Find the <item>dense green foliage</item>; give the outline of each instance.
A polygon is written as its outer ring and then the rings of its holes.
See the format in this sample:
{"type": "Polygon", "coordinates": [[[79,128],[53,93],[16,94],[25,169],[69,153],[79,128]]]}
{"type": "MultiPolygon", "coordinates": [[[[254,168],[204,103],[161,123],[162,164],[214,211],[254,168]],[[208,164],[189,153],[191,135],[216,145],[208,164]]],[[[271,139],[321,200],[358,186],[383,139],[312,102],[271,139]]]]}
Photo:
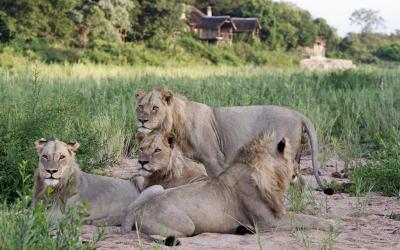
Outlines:
{"type": "Polygon", "coordinates": [[[280,51],[293,50],[300,46],[312,46],[317,36],[323,35],[328,38],[331,50],[337,43],[337,38],[334,30],[321,18],[313,20],[309,12],[286,3],[278,3],[267,0],[218,1],[207,3],[203,1],[190,0],[186,1],[180,0],[167,1],[163,0],[152,1],[144,0],[102,0],[98,1],[88,0],[37,1],[29,0],[5,0],[0,2],[0,44],[0,52],[11,48],[14,53],[32,59],[36,59],[46,62],[67,62],[88,61],[97,63],[142,64],[161,65],[173,56],[169,61],[180,63],[196,62],[239,64],[247,63],[260,64],[268,64],[263,51],[280,51]],[[228,15],[240,17],[259,17],[262,26],[260,41],[246,42],[235,41],[239,47],[250,46],[250,54],[237,53],[237,48],[217,48],[195,41],[188,41],[192,35],[187,33],[185,22],[181,17],[185,4],[191,4],[198,7],[205,12],[208,4],[212,4],[215,15],[228,15]],[[221,56],[215,55],[219,49],[223,51],[221,56]]]}
{"type": "MultiPolygon", "coordinates": [[[[320,35],[327,39],[327,56],[347,58],[363,63],[383,64],[388,60],[392,64],[399,62],[398,47],[400,39],[397,33],[389,36],[371,33],[371,22],[362,34],[348,34],[343,40],[338,37],[335,30],[322,18],[313,19],[309,12],[289,3],[266,0],[243,0],[237,1],[227,0],[209,1],[187,0],[157,1],[139,0],[65,0],[59,1],[39,0],[5,0],[0,2],[0,53],[11,53],[33,60],[39,60],[45,62],[88,62],[138,65],[136,64],[158,65],[211,63],[236,65],[241,64],[271,65],[270,61],[266,60],[266,55],[271,56],[270,50],[281,54],[291,50],[289,57],[292,57],[290,65],[296,64],[297,60],[293,58],[298,47],[311,46],[320,35]],[[213,6],[213,15],[229,15],[237,17],[258,17],[262,27],[259,39],[242,40],[235,36],[233,49],[228,46],[216,46],[205,44],[197,40],[195,35],[188,32],[185,22],[181,17],[184,10],[184,4],[190,4],[205,12],[208,5],[213,6]],[[245,46],[248,53],[241,53],[245,46]]],[[[272,61],[285,60],[285,56],[273,57],[272,61]]],[[[0,63],[4,64],[8,61],[0,55],[0,63]]]]}
{"type": "Polygon", "coordinates": [[[25,60],[37,60],[49,63],[60,63],[67,62],[71,63],[82,62],[88,63],[91,62],[102,64],[135,65],[154,65],[158,66],[179,65],[201,65],[208,64],[219,65],[223,64],[228,65],[240,65],[244,64],[261,65],[267,64],[274,67],[289,67],[298,64],[299,59],[295,53],[289,53],[277,51],[270,51],[265,44],[254,41],[253,43],[243,42],[236,43],[231,46],[226,45],[214,46],[200,41],[190,35],[185,35],[175,39],[171,39],[155,41],[149,45],[143,42],[131,42],[122,44],[115,42],[107,42],[98,40],[83,51],[75,48],[67,48],[48,44],[45,39],[37,39],[29,43],[19,41],[15,41],[9,44],[0,54],[0,66],[6,65],[11,66],[16,65],[25,60]]]}
{"type": "Polygon", "coordinates": [[[400,34],[398,33],[388,36],[380,34],[373,33],[369,33],[361,35],[359,34],[351,33],[340,41],[337,52],[333,53],[336,56],[348,58],[355,60],[362,63],[371,63],[384,65],[385,61],[390,62],[397,62],[396,66],[400,61],[400,34]]]}
{"type": "Polygon", "coordinates": [[[352,158],[366,155],[379,161],[386,157],[373,152],[387,152],[388,147],[382,147],[382,141],[397,149],[400,138],[400,100],[399,96],[400,86],[399,70],[367,70],[345,71],[320,73],[314,72],[267,70],[263,68],[244,67],[246,68],[197,67],[174,69],[111,67],[74,65],[70,66],[40,66],[36,69],[30,66],[17,68],[1,68],[0,73],[0,182],[1,196],[13,198],[21,185],[17,166],[23,160],[27,161],[27,172],[32,173],[36,165],[37,158],[33,143],[37,138],[58,138],[62,140],[76,139],[82,144],[77,155],[83,170],[88,171],[118,162],[125,154],[133,153],[135,145],[133,135],[135,131],[134,102],[133,92],[138,89],[149,89],[157,85],[165,84],[175,91],[186,95],[189,99],[215,106],[263,104],[276,104],[289,106],[307,115],[316,125],[321,145],[331,144],[332,151],[326,151],[325,154],[337,154],[348,162],[352,158]]]}

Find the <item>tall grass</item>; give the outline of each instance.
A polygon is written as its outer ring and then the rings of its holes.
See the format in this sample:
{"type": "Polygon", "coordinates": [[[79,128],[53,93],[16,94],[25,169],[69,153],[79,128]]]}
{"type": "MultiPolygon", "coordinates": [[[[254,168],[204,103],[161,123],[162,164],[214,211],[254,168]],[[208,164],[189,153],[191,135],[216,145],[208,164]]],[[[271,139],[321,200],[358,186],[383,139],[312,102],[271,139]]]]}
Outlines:
{"type": "Polygon", "coordinates": [[[47,212],[54,208],[49,205],[43,205],[42,201],[35,208],[31,208],[31,189],[27,180],[31,179],[31,174],[26,171],[27,161],[22,161],[18,166],[18,179],[20,179],[20,186],[17,192],[17,197],[12,204],[8,204],[5,199],[0,205],[0,249],[92,249],[96,249],[98,242],[104,238],[104,232],[100,231],[94,235],[92,242],[83,243],[80,238],[81,234],[81,226],[85,223],[85,219],[87,215],[88,208],[87,204],[75,207],[67,207],[60,219],[55,221],[47,217],[47,212]]]}
{"type": "Polygon", "coordinates": [[[36,166],[37,157],[33,145],[34,140],[42,137],[49,138],[56,137],[63,140],[77,139],[81,144],[78,154],[82,169],[86,171],[116,163],[135,146],[134,100],[133,93],[138,89],[149,90],[155,86],[166,85],[176,92],[186,95],[189,99],[214,106],[273,104],[289,106],[305,114],[316,124],[320,145],[333,144],[340,157],[352,157],[366,156],[382,159],[376,152],[388,150],[381,144],[382,140],[396,148],[400,137],[400,90],[400,70],[391,70],[361,69],[349,71],[315,72],[245,67],[219,67],[199,66],[191,68],[141,68],[102,66],[66,65],[28,65],[0,69],[0,196],[12,199],[21,185],[16,167],[23,160],[27,160],[27,171],[31,173],[36,166]]]}

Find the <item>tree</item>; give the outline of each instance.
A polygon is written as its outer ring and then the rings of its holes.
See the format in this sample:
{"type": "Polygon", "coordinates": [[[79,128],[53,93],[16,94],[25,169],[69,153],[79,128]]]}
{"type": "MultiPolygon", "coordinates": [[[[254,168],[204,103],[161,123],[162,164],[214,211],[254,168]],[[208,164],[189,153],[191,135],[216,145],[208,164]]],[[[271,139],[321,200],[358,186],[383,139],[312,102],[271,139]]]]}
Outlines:
{"type": "Polygon", "coordinates": [[[330,26],[329,25],[325,19],[321,18],[314,19],[314,23],[317,27],[317,36],[319,37],[323,37],[327,40],[326,47],[326,52],[328,56],[332,53],[336,53],[335,52],[340,41],[336,33],[336,30],[330,26]]]}
{"type": "Polygon", "coordinates": [[[122,40],[125,40],[125,34],[131,30],[131,23],[130,14],[135,4],[130,0],[100,0],[99,3],[100,8],[104,11],[106,17],[111,23],[119,33],[122,40]]]}
{"type": "Polygon", "coordinates": [[[13,19],[9,17],[8,17],[6,13],[0,10],[0,42],[7,42],[11,40],[13,38],[15,30],[15,23],[13,19]]]}
{"type": "Polygon", "coordinates": [[[31,40],[38,36],[43,36],[49,29],[46,16],[43,10],[43,6],[47,5],[49,3],[44,0],[17,0],[19,1],[11,0],[0,0],[0,10],[6,14],[8,22],[13,21],[15,24],[15,37],[26,40],[31,40]]]}
{"type": "Polygon", "coordinates": [[[90,42],[97,39],[114,42],[117,41],[121,41],[121,35],[120,33],[129,28],[129,15],[128,15],[131,5],[125,1],[109,1],[87,0],[81,0],[79,4],[77,4],[71,13],[70,17],[74,22],[77,28],[76,29],[78,37],[78,46],[83,48],[88,46],[90,42]],[[123,14],[128,16],[117,17],[119,14],[123,14]]]}
{"type": "Polygon", "coordinates": [[[138,16],[132,26],[132,31],[128,33],[127,40],[131,41],[138,40],[148,40],[153,38],[160,39],[173,35],[176,32],[182,31],[184,27],[184,21],[180,17],[182,13],[184,0],[137,0],[137,7],[141,10],[135,10],[138,16]]]}
{"type": "Polygon", "coordinates": [[[362,8],[362,9],[355,10],[351,15],[349,19],[352,25],[354,24],[360,26],[361,28],[361,33],[363,34],[370,33],[377,29],[381,27],[385,27],[384,22],[385,24],[385,20],[380,16],[378,11],[376,11],[369,9],[362,8]]]}

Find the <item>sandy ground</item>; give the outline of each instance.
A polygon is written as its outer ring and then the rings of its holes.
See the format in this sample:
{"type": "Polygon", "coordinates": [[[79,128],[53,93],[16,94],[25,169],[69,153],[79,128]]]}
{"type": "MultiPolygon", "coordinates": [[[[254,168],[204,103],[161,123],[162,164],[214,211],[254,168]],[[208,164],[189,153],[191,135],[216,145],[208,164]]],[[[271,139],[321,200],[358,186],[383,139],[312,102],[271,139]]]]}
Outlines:
{"type": "MultiPolygon", "coordinates": [[[[349,195],[344,193],[327,196],[319,192],[309,190],[308,201],[310,205],[306,212],[319,217],[333,220],[337,225],[334,233],[315,230],[297,231],[298,232],[280,231],[262,233],[259,240],[264,249],[329,249],[329,247],[336,249],[400,249],[400,200],[393,197],[384,197],[374,193],[369,194],[366,198],[349,197],[349,195]]],[[[256,235],[237,235],[205,233],[194,237],[180,238],[181,246],[174,248],[183,249],[260,249],[256,235]]],[[[99,249],[154,249],[158,244],[140,237],[140,241],[135,232],[127,235],[119,235],[119,227],[106,227],[106,239],[98,243],[99,249]]],[[[325,167],[320,170],[322,177],[330,180],[334,179],[339,182],[348,182],[348,179],[332,177],[332,173],[343,170],[344,162],[334,158],[328,160],[325,167]]],[[[302,160],[301,167],[309,185],[315,185],[314,178],[310,175],[311,163],[309,156],[302,160]]],[[[114,167],[106,170],[121,178],[130,176],[136,171],[128,167],[114,167]]],[[[97,228],[93,226],[84,226],[82,234],[82,240],[91,240],[97,228]]],[[[333,175],[338,177],[337,173],[333,175]]]]}
{"type": "Polygon", "coordinates": [[[352,69],[356,68],[356,67],[351,60],[336,59],[321,57],[314,57],[310,58],[301,60],[300,65],[303,68],[313,70],[324,70],[343,69],[352,69]]]}

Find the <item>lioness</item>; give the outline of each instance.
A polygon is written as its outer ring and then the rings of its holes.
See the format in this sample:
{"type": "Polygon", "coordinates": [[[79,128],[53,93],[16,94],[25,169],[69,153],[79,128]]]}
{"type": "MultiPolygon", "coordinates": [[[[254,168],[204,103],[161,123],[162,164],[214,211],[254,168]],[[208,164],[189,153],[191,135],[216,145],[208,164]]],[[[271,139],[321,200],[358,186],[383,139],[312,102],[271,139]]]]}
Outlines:
{"type": "Polygon", "coordinates": [[[289,142],[285,137],[277,144],[275,139],[265,135],[252,141],[241,149],[231,165],[222,173],[218,177],[166,190],[160,194],[152,197],[144,202],[137,204],[129,210],[121,229],[122,234],[129,232],[134,221],[141,222],[140,231],[149,235],[160,234],[167,236],[193,236],[204,232],[225,233],[234,233],[240,225],[256,225],[261,230],[267,230],[273,228],[290,229],[291,225],[301,225],[307,228],[322,228],[323,224],[319,219],[305,215],[295,215],[291,217],[285,214],[283,203],[284,194],[293,175],[293,163],[289,142]]]}
{"type": "Polygon", "coordinates": [[[39,139],[35,143],[39,159],[39,163],[34,175],[33,206],[36,206],[39,200],[49,201],[53,201],[56,210],[49,216],[56,220],[60,217],[62,212],[66,206],[74,204],[79,204],[83,202],[88,202],[89,206],[89,214],[88,223],[96,225],[120,225],[125,215],[128,205],[138,197],[139,192],[135,185],[128,180],[90,174],[81,171],[75,159],[75,152],[79,147],[79,143],[75,142],[71,142],[67,144],[58,140],[47,141],[46,139],[39,139]],[[50,185],[54,190],[50,197],[46,197],[45,192],[50,185]]]}
{"type": "Polygon", "coordinates": [[[175,187],[189,183],[206,176],[206,173],[203,165],[199,164],[184,156],[179,146],[175,145],[174,137],[168,133],[163,134],[158,132],[152,133],[147,135],[141,132],[137,132],[136,137],[139,147],[139,156],[138,160],[139,166],[139,175],[144,178],[144,182],[139,186],[141,190],[153,185],[160,185],[164,188],[170,188],[175,187]]]}
{"type": "Polygon", "coordinates": [[[162,87],[153,90],[147,94],[143,91],[137,91],[136,96],[136,113],[138,130],[145,133],[154,131],[171,132],[176,136],[177,143],[188,157],[200,161],[206,166],[207,174],[213,177],[218,176],[230,163],[241,147],[262,133],[275,133],[276,138],[286,137],[291,141],[293,149],[292,155],[299,163],[301,151],[301,140],[304,128],[309,137],[312,150],[313,173],[320,187],[327,194],[333,194],[332,188],[324,188],[318,174],[317,156],[318,150],[316,131],[310,120],[303,115],[288,108],[270,105],[259,106],[225,107],[213,108],[201,103],[189,101],[185,97],[175,95],[168,89],[162,87]]]}

